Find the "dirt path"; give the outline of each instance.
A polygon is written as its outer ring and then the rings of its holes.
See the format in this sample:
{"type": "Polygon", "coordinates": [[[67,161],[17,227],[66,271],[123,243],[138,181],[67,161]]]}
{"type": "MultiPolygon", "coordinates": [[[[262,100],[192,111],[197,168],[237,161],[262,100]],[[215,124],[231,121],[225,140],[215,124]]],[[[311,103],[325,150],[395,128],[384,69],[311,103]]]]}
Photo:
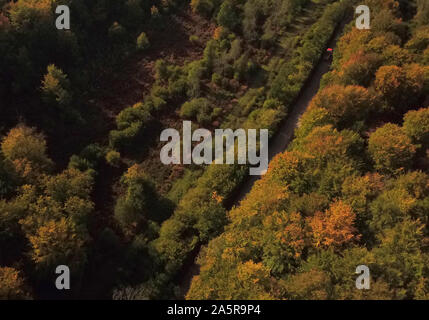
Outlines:
{"type": "MultiPolygon", "coordinates": [[[[301,116],[304,113],[312,99],[317,93],[319,89],[321,80],[324,74],[330,70],[331,62],[321,59],[309,77],[307,81],[293,105],[292,111],[281,125],[278,131],[274,137],[270,142],[269,149],[269,162],[276,155],[286,150],[294,135],[294,131],[298,124],[301,116]]],[[[228,211],[234,206],[237,206],[251,190],[255,182],[261,178],[261,176],[248,176],[239,189],[232,197],[227,206],[228,211]]],[[[185,273],[180,288],[181,293],[184,297],[189,289],[193,277],[199,274],[199,266],[195,262],[198,252],[196,252],[193,263],[185,273]]],[[[335,48],[338,39],[348,21],[347,19],[339,25],[328,43],[328,47],[335,48]]]]}

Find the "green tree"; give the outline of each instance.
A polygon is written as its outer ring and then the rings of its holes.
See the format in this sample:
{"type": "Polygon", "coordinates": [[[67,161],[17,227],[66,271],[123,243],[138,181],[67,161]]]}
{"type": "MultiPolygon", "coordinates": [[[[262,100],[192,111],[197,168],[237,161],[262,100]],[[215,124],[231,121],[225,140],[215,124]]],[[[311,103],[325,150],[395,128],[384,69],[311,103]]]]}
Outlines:
{"type": "Polygon", "coordinates": [[[234,30],[236,26],[237,26],[239,22],[239,18],[235,8],[233,4],[230,0],[225,0],[222,4],[218,13],[217,17],[217,21],[219,25],[227,28],[231,30],[234,30]]]}
{"type": "Polygon", "coordinates": [[[114,210],[114,217],[125,231],[134,233],[142,230],[143,225],[149,221],[147,220],[158,220],[163,218],[156,215],[160,213],[157,210],[157,203],[159,200],[155,189],[151,181],[138,165],[134,165],[128,169],[128,170],[121,180],[126,189],[125,193],[118,198],[114,210]]]}
{"type": "Polygon", "coordinates": [[[388,283],[395,293],[398,298],[407,299],[412,299],[416,293],[423,270],[426,268],[427,256],[421,251],[421,247],[423,239],[423,231],[424,226],[418,221],[414,221],[410,219],[406,219],[400,223],[396,224],[393,228],[384,230],[379,236],[381,243],[379,247],[374,250],[374,254],[377,265],[376,272],[380,274],[381,278],[388,283]]]}
{"type": "Polygon", "coordinates": [[[244,5],[243,29],[243,33],[246,39],[250,41],[252,41],[256,40],[258,35],[257,28],[257,24],[259,13],[257,0],[252,0],[251,1],[247,1],[244,5]]]}

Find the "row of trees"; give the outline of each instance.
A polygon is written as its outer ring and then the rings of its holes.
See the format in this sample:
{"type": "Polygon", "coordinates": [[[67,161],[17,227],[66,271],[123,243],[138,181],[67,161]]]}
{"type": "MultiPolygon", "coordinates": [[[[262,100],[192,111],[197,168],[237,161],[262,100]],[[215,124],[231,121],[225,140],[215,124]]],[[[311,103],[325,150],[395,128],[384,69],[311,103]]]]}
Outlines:
{"type": "Polygon", "coordinates": [[[334,61],[334,70],[325,76],[323,86],[302,117],[293,142],[286,152],[277,156],[270,164],[268,173],[259,181],[241,204],[227,213],[230,223],[220,236],[210,241],[199,256],[200,274],[194,277],[187,299],[427,299],[429,295],[427,246],[429,201],[427,148],[429,127],[429,108],[417,108],[427,95],[427,65],[421,64],[424,48],[415,51],[410,45],[420,36],[418,23],[420,12],[409,23],[394,19],[385,24],[385,16],[400,18],[399,4],[395,1],[366,1],[374,14],[371,31],[351,29],[340,39],[334,61]],[[355,286],[355,268],[363,264],[371,269],[371,290],[357,290],[355,286]],[[368,71],[355,56],[371,55],[371,61],[378,61],[369,79],[361,74],[368,71]],[[391,59],[389,45],[376,45],[397,40],[398,51],[404,52],[399,57],[409,56],[411,60],[391,59]],[[391,94],[396,94],[391,85],[398,89],[410,99],[393,100],[391,94]],[[412,38],[406,38],[409,30],[412,38]]]}

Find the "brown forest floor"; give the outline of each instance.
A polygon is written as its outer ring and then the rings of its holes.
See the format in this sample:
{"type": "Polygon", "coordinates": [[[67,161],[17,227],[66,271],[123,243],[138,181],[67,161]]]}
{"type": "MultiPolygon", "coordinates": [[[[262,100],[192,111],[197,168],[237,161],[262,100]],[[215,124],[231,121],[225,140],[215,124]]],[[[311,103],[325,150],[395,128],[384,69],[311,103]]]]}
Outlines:
{"type": "Polygon", "coordinates": [[[193,13],[189,8],[166,18],[164,30],[154,30],[146,32],[150,42],[150,48],[146,51],[133,57],[126,62],[122,72],[109,75],[110,79],[105,79],[105,83],[103,83],[103,96],[95,101],[95,105],[106,115],[108,119],[113,120],[121,110],[142,100],[144,94],[148,93],[154,82],[154,67],[156,60],[163,59],[172,64],[181,66],[190,61],[196,60],[201,58],[204,50],[205,44],[212,36],[216,26],[202,17],[193,13]],[[199,39],[199,44],[192,43],[188,38],[192,35],[196,35],[199,39]]]}

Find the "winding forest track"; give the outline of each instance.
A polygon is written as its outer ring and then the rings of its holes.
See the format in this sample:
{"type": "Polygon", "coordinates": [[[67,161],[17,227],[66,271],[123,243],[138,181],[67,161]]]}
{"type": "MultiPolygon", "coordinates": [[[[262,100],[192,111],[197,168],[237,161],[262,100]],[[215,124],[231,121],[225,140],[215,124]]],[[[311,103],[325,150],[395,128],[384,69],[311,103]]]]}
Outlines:
{"type": "MultiPolygon", "coordinates": [[[[299,94],[293,105],[291,112],[281,124],[279,129],[271,140],[269,146],[269,162],[278,154],[286,150],[294,135],[294,129],[298,126],[300,117],[306,110],[314,96],[316,95],[320,87],[320,83],[323,76],[330,70],[331,64],[331,60],[326,60],[322,57],[313,70],[299,94]]],[[[226,205],[227,211],[233,207],[238,205],[246,196],[252,188],[255,182],[262,177],[258,175],[248,176],[240,186],[236,192],[232,195],[226,205]]],[[[184,297],[188,291],[193,277],[199,274],[199,267],[195,260],[200,250],[198,248],[193,256],[194,261],[188,268],[179,284],[181,297],[184,297]]],[[[327,45],[328,48],[335,48],[339,37],[350,19],[345,18],[337,27],[327,45]]]]}

